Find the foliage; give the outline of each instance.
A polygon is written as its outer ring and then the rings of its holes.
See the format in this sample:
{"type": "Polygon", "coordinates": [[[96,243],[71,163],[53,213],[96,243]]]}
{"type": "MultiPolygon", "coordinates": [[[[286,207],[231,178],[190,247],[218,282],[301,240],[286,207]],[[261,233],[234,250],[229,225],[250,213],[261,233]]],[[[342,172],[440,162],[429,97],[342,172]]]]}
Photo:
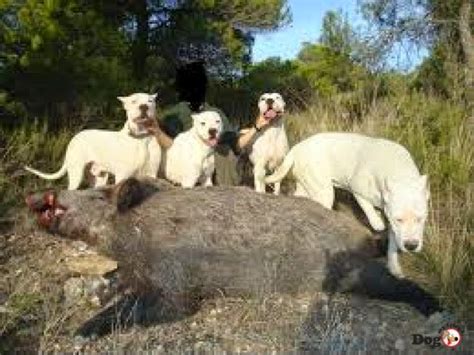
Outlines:
{"type": "MultiPolygon", "coordinates": [[[[450,92],[457,94],[461,85],[464,89],[468,106],[470,105],[474,94],[474,39],[473,35],[474,25],[474,7],[471,0],[428,0],[424,1],[406,0],[362,0],[361,7],[366,19],[377,27],[376,37],[378,41],[383,43],[389,51],[396,45],[410,44],[420,47],[427,47],[430,51],[429,57],[422,65],[422,74],[429,74],[428,80],[433,81],[435,75],[442,75],[434,82],[424,84],[420,82],[422,88],[434,84],[430,89],[438,89],[440,94],[445,95],[450,92]]],[[[410,48],[407,52],[413,52],[410,48]]]]}
{"type": "MultiPolygon", "coordinates": [[[[34,0],[22,1],[11,0],[2,2],[0,21],[4,28],[0,42],[5,43],[0,56],[1,60],[0,85],[4,90],[8,99],[21,102],[28,113],[39,114],[46,114],[51,117],[58,117],[73,113],[73,105],[86,101],[90,107],[110,99],[110,92],[123,91],[129,79],[125,66],[126,45],[125,38],[110,22],[93,8],[87,8],[79,1],[40,1],[34,0]]],[[[3,108],[7,112],[15,113],[3,108]]]]}
{"type": "Polygon", "coordinates": [[[302,107],[301,97],[306,100],[312,96],[307,77],[302,76],[298,71],[298,64],[294,61],[286,60],[282,60],[278,58],[270,58],[250,67],[248,74],[242,79],[241,84],[251,93],[278,92],[282,94],[290,108],[302,107]]]}
{"type": "Polygon", "coordinates": [[[117,106],[116,96],[127,92],[159,90],[165,103],[173,98],[169,88],[176,66],[191,59],[203,59],[207,61],[211,73],[219,77],[232,76],[244,69],[249,63],[254,34],[260,31],[268,31],[279,27],[289,21],[289,13],[284,0],[221,1],[217,0],[188,0],[176,1],[142,0],[112,2],[76,0],[0,0],[0,113],[3,121],[16,123],[18,115],[25,117],[46,116],[53,127],[59,127],[70,120],[92,120],[115,115],[117,106]]]}

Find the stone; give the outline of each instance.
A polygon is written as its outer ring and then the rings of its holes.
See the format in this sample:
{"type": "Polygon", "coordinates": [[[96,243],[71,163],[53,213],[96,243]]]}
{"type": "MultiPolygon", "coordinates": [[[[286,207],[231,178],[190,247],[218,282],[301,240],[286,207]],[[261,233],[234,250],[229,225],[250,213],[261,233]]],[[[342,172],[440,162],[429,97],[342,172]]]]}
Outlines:
{"type": "Polygon", "coordinates": [[[90,254],[88,255],[81,255],[74,257],[68,258],[66,261],[66,266],[70,272],[82,275],[97,275],[102,276],[106,274],[116,270],[118,266],[117,261],[111,259],[101,255],[90,254]]]}
{"type": "Polygon", "coordinates": [[[100,276],[88,276],[72,277],[66,281],[63,288],[66,305],[71,305],[86,300],[95,305],[96,306],[101,306],[101,296],[105,294],[109,291],[111,285],[110,281],[100,276]]]}

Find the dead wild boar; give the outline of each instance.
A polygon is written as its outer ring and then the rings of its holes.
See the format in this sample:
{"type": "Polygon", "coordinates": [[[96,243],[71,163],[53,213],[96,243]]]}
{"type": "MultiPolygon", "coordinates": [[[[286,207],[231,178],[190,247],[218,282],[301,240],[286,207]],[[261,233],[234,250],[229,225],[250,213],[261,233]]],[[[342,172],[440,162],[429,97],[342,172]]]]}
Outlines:
{"type": "Polygon", "coordinates": [[[31,209],[36,212],[42,225],[60,236],[84,240],[118,261],[122,281],[138,293],[159,293],[169,299],[186,303],[196,297],[205,297],[216,293],[252,295],[280,292],[357,290],[376,297],[387,297],[394,300],[405,297],[411,301],[416,299],[417,291],[422,300],[428,296],[410,281],[397,280],[386,272],[384,264],[375,258],[380,252],[367,229],[345,215],[325,209],[309,199],[256,193],[247,187],[221,187],[186,189],[176,188],[162,181],[141,181],[130,179],[112,188],[71,191],[48,192],[31,196],[26,200],[31,209]]]}

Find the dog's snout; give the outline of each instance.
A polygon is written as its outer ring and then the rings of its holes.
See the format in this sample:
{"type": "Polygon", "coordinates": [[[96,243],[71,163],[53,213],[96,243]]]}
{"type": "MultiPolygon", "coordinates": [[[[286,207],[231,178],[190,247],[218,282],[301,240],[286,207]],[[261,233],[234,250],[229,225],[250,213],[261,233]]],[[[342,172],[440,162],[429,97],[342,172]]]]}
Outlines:
{"type": "Polygon", "coordinates": [[[213,128],[211,128],[210,130],[209,128],[209,132],[208,130],[210,136],[216,136],[217,134],[217,129],[213,128]]]}
{"type": "Polygon", "coordinates": [[[404,244],[405,248],[409,251],[413,251],[416,250],[419,244],[420,243],[416,240],[408,240],[404,242],[404,244]]]}
{"type": "Polygon", "coordinates": [[[147,112],[148,110],[148,105],[144,104],[140,104],[142,105],[139,105],[139,108],[141,112],[147,112]]]}
{"type": "Polygon", "coordinates": [[[271,107],[273,105],[274,101],[275,100],[271,98],[267,98],[266,101],[267,105],[269,105],[271,107]]]}

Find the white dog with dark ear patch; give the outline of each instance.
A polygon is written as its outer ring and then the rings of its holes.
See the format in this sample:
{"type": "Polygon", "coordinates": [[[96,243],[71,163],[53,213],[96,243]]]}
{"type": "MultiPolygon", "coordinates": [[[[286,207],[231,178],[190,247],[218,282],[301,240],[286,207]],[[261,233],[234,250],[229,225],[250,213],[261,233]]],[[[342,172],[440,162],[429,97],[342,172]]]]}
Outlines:
{"type": "MultiPolygon", "coordinates": [[[[254,141],[250,149],[249,157],[254,167],[254,185],[256,192],[265,193],[265,177],[267,170],[272,171],[281,164],[289,149],[287,137],[282,117],[285,107],[285,103],[281,95],[277,93],[265,93],[259,98],[258,105],[260,113],[266,119],[272,122],[263,130],[257,133],[254,141]]],[[[274,194],[278,195],[280,191],[280,182],[274,182],[274,194]]]]}
{"type": "Polygon", "coordinates": [[[156,113],[155,94],[137,93],[128,96],[118,98],[122,103],[127,115],[127,119],[121,131],[91,130],[84,130],[73,137],[67,148],[63,164],[59,171],[50,175],[25,166],[26,170],[48,180],[57,180],[67,173],[69,180],[68,190],[74,190],[79,187],[84,177],[84,169],[91,166],[90,173],[96,177],[95,183],[96,187],[106,184],[109,173],[115,175],[115,182],[117,183],[132,176],[143,176],[156,177],[159,168],[161,157],[161,149],[154,137],[151,137],[146,128],[150,119],[155,119],[156,113]]]}
{"type": "Polygon", "coordinates": [[[218,143],[218,141],[223,129],[222,119],[218,113],[213,111],[205,111],[200,113],[192,114],[193,124],[192,128],[185,132],[179,134],[174,140],[170,148],[164,152],[162,164],[162,171],[164,176],[172,182],[180,185],[185,188],[191,188],[200,183],[206,186],[212,186],[212,176],[215,170],[214,161],[214,149],[218,143]]]}
{"type": "Polygon", "coordinates": [[[426,175],[421,176],[409,152],[402,146],[389,140],[374,138],[352,133],[321,133],[313,136],[299,143],[292,148],[279,168],[264,180],[268,183],[280,182],[291,169],[296,182],[295,195],[307,197],[318,202],[328,209],[332,209],[334,198],[334,186],[342,188],[351,192],[366,215],[372,228],[377,231],[385,230],[385,223],[374,207],[383,210],[389,223],[388,267],[392,274],[399,277],[403,275],[398,259],[398,250],[418,252],[422,249],[424,226],[428,211],[429,190],[426,175]]]}

